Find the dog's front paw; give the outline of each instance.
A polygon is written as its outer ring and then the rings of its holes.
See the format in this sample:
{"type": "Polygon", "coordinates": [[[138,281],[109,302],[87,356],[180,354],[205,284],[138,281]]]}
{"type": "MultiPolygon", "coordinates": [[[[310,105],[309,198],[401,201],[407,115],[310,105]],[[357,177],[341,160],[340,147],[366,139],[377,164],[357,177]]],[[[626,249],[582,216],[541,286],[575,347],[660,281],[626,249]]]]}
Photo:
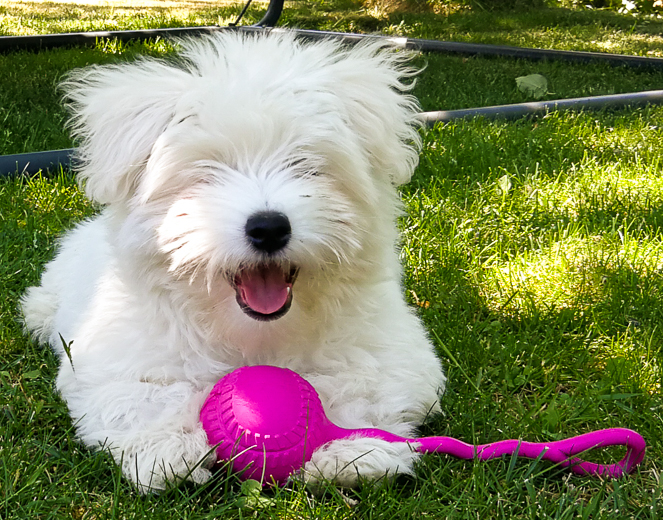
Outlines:
{"type": "Polygon", "coordinates": [[[413,474],[413,465],[418,455],[407,442],[390,443],[384,440],[364,437],[357,438],[336,440],[323,446],[315,451],[300,473],[300,478],[310,487],[315,488],[324,482],[330,482],[343,487],[355,487],[360,480],[365,481],[379,482],[399,474],[413,474]]]}
{"type": "Polygon", "coordinates": [[[213,476],[210,470],[216,461],[214,452],[208,444],[206,435],[201,428],[193,432],[169,432],[158,439],[153,439],[145,445],[122,450],[121,454],[118,450],[112,450],[116,459],[121,456],[121,463],[123,473],[134,483],[141,493],[157,492],[184,481],[190,481],[200,485],[206,482],[213,476]]]}

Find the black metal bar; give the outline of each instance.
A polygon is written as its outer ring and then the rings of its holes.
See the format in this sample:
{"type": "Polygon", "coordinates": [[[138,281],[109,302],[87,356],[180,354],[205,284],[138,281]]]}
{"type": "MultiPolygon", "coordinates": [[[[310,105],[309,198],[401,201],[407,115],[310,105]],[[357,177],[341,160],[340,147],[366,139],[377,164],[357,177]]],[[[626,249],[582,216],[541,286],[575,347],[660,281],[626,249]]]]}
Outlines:
{"type": "MultiPolygon", "coordinates": [[[[531,115],[539,115],[554,111],[561,111],[575,109],[614,109],[628,107],[644,106],[650,104],[663,104],[663,90],[655,90],[642,92],[555,100],[455,110],[423,112],[419,117],[429,126],[433,126],[437,123],[476,117],[483,117],[489,119],[503,118],[511,120],[531,115]]],[[[18,173],[33,174],[42,171],[57,169],[61,166],[68,169],[71,165],[75,149],[60,150],[0,156],[0,176],[14,175],[18,173]]]]}
{"type": "MultiPolygon", "coordinates": [[[[427,52],[487,57],[505,57],[517,59],[525,59],[533,61],[558,60],[579,63],[599,62],[614,66],[646,67],[663,68],[663,58],[657,58],[596,52],[528,48],[509,46],[443,41],[375,35],[296,29],[294,32],[301,37],[314,40],[333,38],[338,38],[353,43],[368,38],[382,39],[390,42],[397,48],[427,52]]],[[[239,29],[246,31],[256,31],[262,29],[254,26],[244,26],[239,29]]],[[[292,31],[292,29],[274,28],[266,30],[271,32],[292,31]]]]}
{"type": "Polygon", "coordinates": [[[208,34],[223,29],[218,26],[202,26],[198,27],[153,29],[122,31],[100,31],[54,34],[22,36],[0,36],[0,52],[9,52],[19,50],[27,50],[36,51],[67,46],[88,46],[93,45],[100,39],[115,39],[125,42],[136,40],[145,40],[161,38],[177,38],[189,35],[208,34]]]}
{"type": "Polygon", "coordinates": [[[254,26],[259,27],[274,27],[278,21],[282,13],[284,2],[284,0],[271,0],[268,6],[268,8],[265,14],[261,20],[257,22],[254,26]]]}
{"type": "Polygon", "coordinates": [[[517,119],[525,116],[543,114],[553,111],[562,111],[574,109],[614,109],[628,107],[644,106],[650,104],[663,104],[663,90],[644,91],[644,92],[575,98],[494,106],[444,111],[423,112],[420,117],[429,127],[439,122],[447,122],[458,119],[478,117],[484,117],[488,119],[502,118],[507,119],[517,119]]]}
{"type": "Polygon", "coordinates": [[[272,0],[264,17],[254,26],[231,27],[209,26],[123,31],[104,31],[24,36],[0,36],[0,52],[7,52],[15,50],[39,50],[63,46],[91,45],[101,38],[114,38],[124,41],[179,37],[211,33],[221,30],[239,30],[249,32],[272,31],[277,32],[286,30],[294,33],[301,37],[311,39],[339,38],[351,43],[367,38],[378,38],[390,41],[395,47],[430,52],[488,57],[503,57],[532,60],[560,60],[578,63],[599,62],[614,66],[657,68],[663,69],[663,59],[646,57],[593,52],[556,50],[455,42],[335,32],[276,28],[266,27],[270,23],[276,23],[283,6],[283,0],[272,0]]]}
{"type": "Polygon", "coordinates": [[[17,174],[25,174],[32,175],[42,171],[44,172],[57,170],[61,167],[66,169],[71,167],[74,149],[60,149],[62,150],[46,151],[0,156],[0,176],[5,176],[17,174]]]}
{"type": "Polygon", "coordinates": [[[406,48],[420,51],[488,57],[505,57],[535,61],[559,60],[575,63],[587,63],[596,62],[605,63],[612,66],[651,67],[663,68],[663,59],[638,56],[594,52],[515,47],[515,46],[492,45],[456,42],[413,39],[407,39],[406,48]]]}
{"type": "Polygon", "coordinates": [[[252,0],[248,0],[242,9],[235,21],[228,24],[231,27],[236,27],[239,23],[248,9],[252,2],[252,0]]]}

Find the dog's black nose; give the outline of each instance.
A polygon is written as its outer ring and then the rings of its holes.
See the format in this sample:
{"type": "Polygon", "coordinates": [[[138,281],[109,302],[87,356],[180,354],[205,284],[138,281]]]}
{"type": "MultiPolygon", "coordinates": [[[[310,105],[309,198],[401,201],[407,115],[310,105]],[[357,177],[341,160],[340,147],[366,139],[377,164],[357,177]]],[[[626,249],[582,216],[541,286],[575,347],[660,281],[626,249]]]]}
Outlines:
{"type": "Polygon", "coordinates": [[[266,253],[271,254],[285,247],[289,242],[291,235],[291,226],[288,217],[280,212],[267,211],[254,214],[248,218],[245,228],[245,231],[249,241],[255,248],[266,253]]]}

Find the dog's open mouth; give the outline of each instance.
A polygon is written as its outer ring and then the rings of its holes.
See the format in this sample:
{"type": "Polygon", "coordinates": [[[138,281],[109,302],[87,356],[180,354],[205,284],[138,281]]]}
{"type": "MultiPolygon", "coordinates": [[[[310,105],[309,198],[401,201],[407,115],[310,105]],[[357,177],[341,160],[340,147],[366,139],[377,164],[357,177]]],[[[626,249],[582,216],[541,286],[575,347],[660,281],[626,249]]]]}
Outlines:
{"type": "Polygon", "coordinates": [[[240,270],[233,279],[233,283],[236,293],[236,299],[241,308],[248,316],[261,321],[270,321],[280,318],[288,312],[292,301],[292,288],[299,270],[295,266],[287,269],[276,263],[267,263],[258,266],[240,270]]]}

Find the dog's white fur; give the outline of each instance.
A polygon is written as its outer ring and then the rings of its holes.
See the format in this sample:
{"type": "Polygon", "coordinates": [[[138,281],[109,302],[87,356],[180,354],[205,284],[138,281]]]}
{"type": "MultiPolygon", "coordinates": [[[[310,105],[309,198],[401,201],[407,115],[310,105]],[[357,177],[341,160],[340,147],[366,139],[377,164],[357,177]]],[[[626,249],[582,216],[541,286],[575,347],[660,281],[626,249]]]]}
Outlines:
{"type": "MultiPolygon", "coordinates": [[[[329,417],[344,428],[377,427],[408,436],[430,411],[436,411],[445,378],[422,326],[403,299],[395,222],[401,209],[395,186],[407,181],[416,165],[419,140],[415,125],[418,106],[403,82],[411,73],[400,55],[374,42],[347,48],[331,41],[304,44],[290,35],[248,36],[226,33],[183,42],[179,63],[144,58],[134,63],[89,68],[73,73],[64,85],[73,114],[73,130],[80,142],[81,164],[79,173],[89,197],[106,206],[99,216],[78,226],[63,238],[58,255],[45,269],[40,287],[30,288],[22,301],[26,325],[36,338],[51,345],[60,355],[61,363],[57,384],[85,445],[109,447],[124,473],[144,491],[163,489],[169,481],[186,478],[199,483],[208,480],[213,457],[197,415],[213,382],[238,366],[257,364],[283,365],[300,373],[317,388],[329,417]],[[259,321],[245,314],[236,300],[234,275],[268,262],[283,269],[299,268],[290,311],[275,321],[259,321]],[[285,214],[291,223],[291,237],[284,248],[268,254],[253,247],[245,234],[248,217],[267,210],[285,214]]],[[[411,472],[415,456],[407,444],[391,444],[373,439],[336,440],[316,451],[302,474],[309,480],[331,479],[342,485],[354,485],[359,476],[374,479],[399,472],[411,472]]]]}

